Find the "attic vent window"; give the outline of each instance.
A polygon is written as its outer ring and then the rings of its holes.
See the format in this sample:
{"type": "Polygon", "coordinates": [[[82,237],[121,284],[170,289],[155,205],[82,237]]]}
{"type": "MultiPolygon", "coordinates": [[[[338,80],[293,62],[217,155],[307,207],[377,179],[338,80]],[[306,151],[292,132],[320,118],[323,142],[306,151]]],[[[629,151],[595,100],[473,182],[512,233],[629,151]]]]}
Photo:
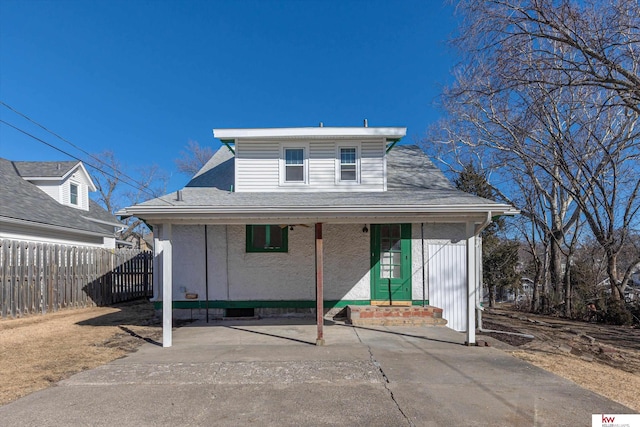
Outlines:
{"type": "Polygon", "coordinates": [[[74,184],[70,184],[70,203],[77,206],[78,204],[78,185],[74,184]]]}

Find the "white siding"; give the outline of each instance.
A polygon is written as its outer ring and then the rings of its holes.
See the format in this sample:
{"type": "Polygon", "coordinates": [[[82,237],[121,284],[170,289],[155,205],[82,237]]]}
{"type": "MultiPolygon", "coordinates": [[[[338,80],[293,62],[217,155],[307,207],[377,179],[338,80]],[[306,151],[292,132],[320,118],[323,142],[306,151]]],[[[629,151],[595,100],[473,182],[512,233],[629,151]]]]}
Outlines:
{"type": "Polygon", "coordinates": [[[375,142],[363,142],[361,146],[361,183],[363,187],[371,187],[383,190],[384,188],[384,166],[385,144],[381,141],[377,141],[375,142]]]}
{"type": "Polygon", "coordinates": [[[466,331],[467,292],[466,287],[467,276],[466,271],[466,247],[464,237],[464,224],[430,224],[425,226],[427,268],[428,272],[429,304],[443,309],[443,317],[448,321],[447,326],[457,331],[466,331]]]}
{"type": "Polygon", "coordinates": [[[49,181],[30,181],[35,185],[59,203],[63,203],[62,198],[62,191],[61,187],[60,182],[54,181],[55,182],[49,181]]]}
{"type": "Polygon", "coordinates": [[[317,191],[331,191],[335,186],[335,176],[336,172],[335,165],[335,143],[328,141],[312,142],[309,146],[310,153],[309,158],[309,188],[317,191]]]}
{"type": "Polygon", "coordinates": [[[261,141],[257,142],[251,141],[244,141],[241,143],[237,143],[235,147],[235,191],[240,192],[246,191],[248,192],[277,191],[279,188],[279,143],[261,141]]]}
{"type": "Polygon", "coordinates": [[[370,141],[330,140],[299,140],[300,147],[307,149],[308,163],[308,185],[281,185],[280,178],[280,158],[282,154],[282,143],[294,147],[297,141],[287,141],[281,143],[277,141],[240,141],[235,142],[235,191],[240,192],[345,191],[384,191],[384,164],[385,144],[383,140],[370,141]],[[345,186],[336,183],[336,146],[351,144],[358,145],[361,158],[360,166],[361,184],[345,186]]]}

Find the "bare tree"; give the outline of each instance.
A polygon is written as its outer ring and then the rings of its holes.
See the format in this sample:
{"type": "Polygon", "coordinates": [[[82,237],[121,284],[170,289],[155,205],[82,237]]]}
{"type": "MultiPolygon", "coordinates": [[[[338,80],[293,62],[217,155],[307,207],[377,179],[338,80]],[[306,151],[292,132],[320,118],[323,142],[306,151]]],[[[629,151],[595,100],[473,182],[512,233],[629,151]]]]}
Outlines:
{"type": "MultiPolygon", "coordinates": [[[[91,168],[92,177],[98,190],[97,200],[106,210],[112,214],[126,205],[136,204],[149,199],[163,195],[166,191],[166,186],[168,182],[168,175],[156,165],[135,168],[130,171],[125,168],[112,151],[105,151],[92,157],[97,161],[96,168],[91,168]]],[[[127,227],[119,236],[123,240],[134,234],[142,235],[147,231],[146,226],[142,220],[132,217],[121,220],[127,227]]]]}
{"type": "Polygon", "coordinates": [[[119,201],[115,199],[119,196],[115,190],[119,187],[121,166],[119,161],[115,157],[114,152],[107,150],[93,156],[98,161],[101,167],[98,169],[92,169],[93,175],[93,179],[99,194],[97,201],[110,213],[114,213],[120,206],[119,201]]]}
{"type": "Polygon", "coordinates": [[[603,88],[612,97],[611,102],[640,113],[640,6],[637,0],[612,0],[604,2],[599,0],[576,1],[568,0],[461,0],[456,7],[465,21],[461,27],[463,34],[457,41],[458,45],[472,56],[480,54],[493,63],[498,79],[509,79],[511,88],[540,81],[557,88],[583,86],[603,88]],[[544,79],[548,72],[554,76],[553,80],[544,79]]]}
{"type": "MultiPolygon", "coordinates": [[[[456,82],[444,93],[443,104],[450,116],[440,135],[429,139],[447,144],[450,152],[472,151],[494,169],[494,177],[511,184],[497,186],[514,202],[523,202],[524,213],[542,233],[542,240],[549,249],[547,255],[550,279],[556,290],[564,283],[563,297],[570,297],[569,257],[577,240],[575,227],[582,217],[607,254],[612,296],[620,299],[620,290],[636,263],[624,266],[622,276],[618,271],[619,255],[629,231],[638,221],[638,194],[640,183],[637,175],[639,154],[637,130],[640,99],[640,8],[635,0],[615,0],[609,3],[541,0],[491,0],[480,2],[462,0],[457,7],[464,17],[461,35],[455,42],[467,56],[456,74],[456,82]],[[567,268],[561,268],[563,258],[567,268]]],[[[568,301],[564,313],[571,313],[568,301]]]]}
{"type": "Polygon", "coordinates": [[[212,157],[214,153],[212,148],[208,146],[201,147],[197,141],[189,140],[184,150],[180,152],[180,157],[174,160],[179,172],[192,176],[196,174],[208,161],[212,157]]]}

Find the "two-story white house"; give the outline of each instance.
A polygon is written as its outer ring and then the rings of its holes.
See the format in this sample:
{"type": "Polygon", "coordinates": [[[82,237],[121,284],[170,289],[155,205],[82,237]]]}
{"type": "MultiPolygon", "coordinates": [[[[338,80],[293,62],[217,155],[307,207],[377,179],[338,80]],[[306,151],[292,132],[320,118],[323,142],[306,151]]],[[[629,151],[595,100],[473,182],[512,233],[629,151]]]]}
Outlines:
{"type": "Polygon", "coordinates": [[[224,145],[181,191],[124,209],[118,214],[135,215],[153,225],[158,266],[155,299],[163,307],[165,347],[171,345],[170,331],[172,310],[167,301],[172,301],[174,310],[208,307],[217,317],[236,313],[262,315],[315,311],[318,319],[318,342],[322,342],[322,314],[330,309],[367,305],[429,305],[441,308],[450,328],[468,332],[468,343],[475,343],[475,311],[481,295],[478,288],[480,261],[476,237],[493,217],[518,213],[512,207],[457,191],[418,147],[397,144],[407,131],[400,127],[319,127],[315,128],[215,129],[214,134],[224,145]]]}
{"type": "Polygon", "coordinates": [[[34,242],[115,248],[117,232],[123,228],[123,224],[89,197],[90,192],[96,191],[95,184],[82,163],[78,161],[12,161],[0,158],[0,176],[2,187],[0,194],[0,238],[34,242]]]}

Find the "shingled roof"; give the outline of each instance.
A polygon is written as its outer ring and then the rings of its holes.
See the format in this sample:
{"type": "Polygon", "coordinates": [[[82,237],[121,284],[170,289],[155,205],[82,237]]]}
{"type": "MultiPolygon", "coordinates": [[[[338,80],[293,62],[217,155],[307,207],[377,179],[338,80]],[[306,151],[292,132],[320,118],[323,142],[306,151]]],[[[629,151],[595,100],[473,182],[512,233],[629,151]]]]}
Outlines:
{"type": "Polygon", "coordinates": [[[182,190],[180,202],[173,193],[127,208],[118,214],[142,216],[146,214],[157,215],[164,213],[174,216],[182,213],[192,217],[208,213],[229,215],[244,213],[258,217],[262,212],[265,216],[279,214],[324,214],[328,213],[373,215],[377,212],[401,211],[418,213],[431,211],[484,212],[495,210],[496,214],[515,211],[512,207],[457,190],[418,146],[397,146],[387,154],[387,191],[373,192],[230,192],[234,180],[234,155],[225,147],[220,148],[209,161],[182,190]]]}
{"type": "Polygon", "coordinates": [[[67,228],[73,230],[106,236],[114,236],[113,227],[118,223],[117,219],[91,200],[89,212],[60,204],[35,185],[25,180],[23,173],[31,177],[38,176],[59,176],[54,174],[66,169],[62,176],[76,166],[79,162],[13,162],[6,159],[0,158],[0,175],[3,187],[0,193],[0,220],[15,220],[28,222],[41,225],[48,225],[67,228]],[[45,168],[44,173],[49,175],[38,174],[33,167],[38,164],[49,165],[61,164],[60,171],[55,166],[45,168]],[[111,223],[112,225],[96,222],[91,219],[111,223]]]}
{"type": "Polygon", "coordinates": [[[12,162],[15,169],[20,176],[24,178],[44,177],[53,178],[60,178],[66,175],[81,162],[75,161],[60,161],[56,162],[50,161],[15,161],[12,162]]]}

